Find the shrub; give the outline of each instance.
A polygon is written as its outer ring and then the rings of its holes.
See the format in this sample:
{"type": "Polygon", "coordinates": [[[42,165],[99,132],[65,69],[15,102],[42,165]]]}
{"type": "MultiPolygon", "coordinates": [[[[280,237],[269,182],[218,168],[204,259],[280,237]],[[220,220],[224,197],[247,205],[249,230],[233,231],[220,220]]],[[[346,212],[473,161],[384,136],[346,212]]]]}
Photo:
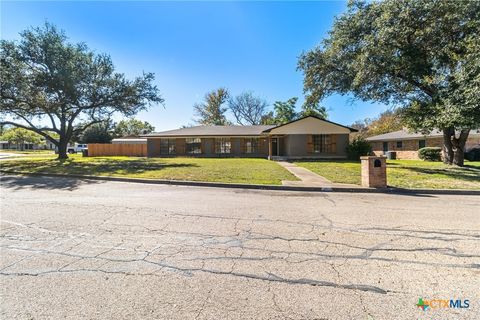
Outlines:
{"type": "Polygon", "coordinates": [[[478,146],[473,147],[465,152],[465,159],[469,160],[470,161],[480,161],[480,145],[478,146]]]}
{"type": "Polygon", "coordinates": [[[427,161],[441,161],[441,148],[439,147],[425,147],[418,150],[418,155],[420,159],[427,161]]]}
{"type": "Polygon", "coordinates": [[[354,160],[359,160],[361,156],[369,155],[371,152],[371,147],[369,143],[365,140],[362,138],[358,137],[353,140],[347,147],[347,155],[349,159],[354,160]]]}

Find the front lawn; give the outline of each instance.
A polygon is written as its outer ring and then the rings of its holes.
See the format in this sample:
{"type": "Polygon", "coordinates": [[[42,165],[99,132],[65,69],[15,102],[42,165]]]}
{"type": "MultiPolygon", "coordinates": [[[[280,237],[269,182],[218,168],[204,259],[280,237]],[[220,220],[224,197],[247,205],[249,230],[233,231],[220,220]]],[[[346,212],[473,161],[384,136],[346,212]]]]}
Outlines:
{"type": "MultiPolygon", "coordinates": [[[[480,189],[480,162],[465,162],[466,166],[462,167],[449,166],[439,162],[428,162],[420,160],[387,160],[387,181],[389,186],[403,188],[422,188],[445,189],[480,189]]],[[[338,183],[361,184],[361,175],[360,162],[350,161],[299,161],[294,163],[306,168],[334,182],[338,183]]]]}
{"type": "Polygon", "coordinates": [[[218,159],[196,158],[150,158],[128,157],[89,157],[85,158],[80,155],[70,155],[68,160],[62,161],[56,160],[54,156],[34,157],[27,157],[0,162],[1,170],[14,170],[39,173],[77,174],[92,175],[115,176],[141,178],[198,181],[233,183],[262,184],[281,184],[281,180],[299,180],[276,163],[265,159],[226,158],[218,159]]]}

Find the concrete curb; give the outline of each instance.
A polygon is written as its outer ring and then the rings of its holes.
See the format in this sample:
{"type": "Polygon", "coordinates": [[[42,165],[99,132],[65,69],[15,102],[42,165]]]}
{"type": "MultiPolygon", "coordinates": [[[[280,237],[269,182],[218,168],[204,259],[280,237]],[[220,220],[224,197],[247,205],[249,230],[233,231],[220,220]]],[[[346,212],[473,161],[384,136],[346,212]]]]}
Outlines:
{"type": "Polygon", "coordinates": [[[443,189],[408,189],[389,187],[385,189],[381,189],[358,187],[353,188],[347,187],[309,187],[295,186],[273,185],[244,184],[234,183],[206,182],[175,180],[165,180],[118,177],[86,175],[71,174],[41,173],[37,173],[18,171],[0,170],[0,173],[4,175],[6,174],[36,176],[56,177],[77,179],[94,180],[151,184],[159,184],[184,186],[207,187],[246,189],[268,190],[287,191],[316,192],[334,192],[357,193],[376,193],[399,194],[429,194],[433,195],[437,194],[456,195],[480,195],[480,190],[443,189]]]}

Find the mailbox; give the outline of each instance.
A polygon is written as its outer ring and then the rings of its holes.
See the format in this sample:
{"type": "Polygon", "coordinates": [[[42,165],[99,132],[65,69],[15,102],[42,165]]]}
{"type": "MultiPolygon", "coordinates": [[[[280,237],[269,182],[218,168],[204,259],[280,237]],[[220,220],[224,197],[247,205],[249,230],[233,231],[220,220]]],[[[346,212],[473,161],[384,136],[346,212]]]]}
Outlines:
{"type": "Polygon", "coordinates": [[[361,168],[362,186],[366,187],[377,188],[387,188],[386,163],[386,157],[380,156],[365,156],[361,158],[361,168]]]}

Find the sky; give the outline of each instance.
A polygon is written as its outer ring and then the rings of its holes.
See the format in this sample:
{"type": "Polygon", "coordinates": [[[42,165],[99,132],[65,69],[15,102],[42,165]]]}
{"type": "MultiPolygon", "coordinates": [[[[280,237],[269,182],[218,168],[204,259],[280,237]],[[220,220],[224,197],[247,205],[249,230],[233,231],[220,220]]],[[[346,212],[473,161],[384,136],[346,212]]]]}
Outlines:
{"type": "MultiPolygon", "coordinates": [[[[248,90],[265,99],[271,107],[275,101],[285,101],[292,97],[298,97],[297,110],[303,101],[303,78],[301,72],[297,71],[297,62],[300,54],[318,45],[327,34],[336,16],[345,11],[346,3],[341,1],[299,2],[165,2],[151,1],[143,2],[111,1],[52,2],[0,1],[1,39],[18,40],[20,32],[31,27],[39,26],[49,21],[65,31],[71,42],[85,42],[94,52],[110,54],[117,70],[132,79],[144,72],[154,72],[156,77],[155,82],[165,100],[164,106],[154,105],[147,111],[139,113],[136,118],[150,122],[159,131],[177,128],[183,125],[194,124],[193,104],[201,101],[206,93],[219,87],[227,87],[233,96],[248,90]]],[[[384,105],[353,100],[350,96],[332,95],[321,102],[328,109],[328,119],[346,125],[367,117],[372,118],[388,108],[384,105]]]]}

